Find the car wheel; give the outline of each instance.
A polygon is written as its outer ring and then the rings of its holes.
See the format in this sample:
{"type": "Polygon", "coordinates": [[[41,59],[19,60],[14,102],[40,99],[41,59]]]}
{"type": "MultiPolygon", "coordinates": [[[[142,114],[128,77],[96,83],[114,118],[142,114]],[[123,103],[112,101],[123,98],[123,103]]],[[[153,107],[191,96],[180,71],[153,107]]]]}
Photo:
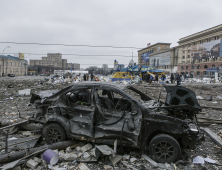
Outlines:
{"type": "Polygon", "coordinates": [[[180,146],[176,139],[169,135],[164,134],[160,134],[156,136],[154,136],[149,145],[149,150],[150,154],[154,160],[160,163],[165,163],[165,162],[169,163],[177,161],[179,159],[181,152],[180,146]]]}
{"type": "Polygon", "coordinates": [[[66,139],[66,133],[62,126],[56,123],[51,123],[53,124],[50,124],[44,127],[43,132],[46,142],[50,144],[62,141],[65,141],[66,139]]]}

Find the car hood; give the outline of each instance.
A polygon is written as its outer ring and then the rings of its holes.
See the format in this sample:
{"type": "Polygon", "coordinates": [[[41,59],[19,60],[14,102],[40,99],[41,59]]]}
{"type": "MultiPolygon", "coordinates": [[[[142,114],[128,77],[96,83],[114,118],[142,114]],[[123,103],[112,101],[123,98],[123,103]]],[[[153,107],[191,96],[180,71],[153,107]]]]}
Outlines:
{"type": "Polygon", "coordinates": [[[35,93],[33,93],[31,98],[30,103],[34,103],[34,101],[36,101],[38,99],[42,100],[43,99],[50,97],[59,91],[58,89],[53,89],[55,90],[50,90],[42,91],[35,93]]]}

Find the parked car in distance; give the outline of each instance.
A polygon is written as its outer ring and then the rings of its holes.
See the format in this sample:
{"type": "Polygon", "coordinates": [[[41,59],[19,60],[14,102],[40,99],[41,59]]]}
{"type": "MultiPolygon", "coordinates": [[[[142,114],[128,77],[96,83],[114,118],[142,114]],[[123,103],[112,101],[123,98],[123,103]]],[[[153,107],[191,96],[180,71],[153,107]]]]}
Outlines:
{"type": "Polygon", "coordinates": [[[15,77],[15,75],[13,74],[9,74],[6,76],[11,77],[15,77]]]}
{"type": "Polygon", "coordinates": [[[43,132],[46,142],[50,144],[69,139],[78,139],[101,144],[112,145],[117,138],[118,145],[137,148],[143,151],[148,151],[151,156],[155,161],[163,163],[167,162],[169,163],[177,161],[180,157],[181,153],[181,148],[186,148],[190,149],[195,147],[196,143],[201,137],[199,127],[197,122],[196,115],[201,109],[196,97],[195,93],[191,90],[181,86],[164,86],[167,93],[166,102],[156,101],[133,86],[127,85],[116,84],[105,82],[83,82],[70,85],[61,90],[52,90],[44,91],[32,94],[30,103],[34,103],[37,109],[35,114],[28,120],[44,124],[43,132]]]}

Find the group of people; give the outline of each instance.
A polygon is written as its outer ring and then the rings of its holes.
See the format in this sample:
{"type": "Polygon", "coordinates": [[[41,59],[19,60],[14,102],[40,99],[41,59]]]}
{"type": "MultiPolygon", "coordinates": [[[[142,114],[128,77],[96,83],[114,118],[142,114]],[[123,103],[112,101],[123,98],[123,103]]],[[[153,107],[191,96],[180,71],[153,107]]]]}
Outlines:
{"type": "MultiPolygon", "coordinates": [[[[143,76],[143,80],[149,83],[150,85],[152,82],[153,81],[159,82],[159,79],[163,81],[166,80],[166,76],[163,74],[161,74],[160,78],[157,73],[156,75],[155,73],[155,77],[151,76],[153,75],[148,74],[144,74],[143,76]]],[[[179,84],[180,86],[180,84],[182,80],[182,75],[176,74],[175,75],[172,73],[171,72],[170,80],[172,85],[176,80],[178,86],[179,84]]],[[[184,78],[186,78],[185,76],[184,78]]]]}
{"type": "MultiPolygon", "coordinates": [[[[171,85],[172,83],[173,85],[174,81],[177,81],[177,85],[181,85],[180,84],[182,80],[182,75],[179,75],[178,72],[175,76],[172,72],[170,78],[171,81],[171,85]]],[[[186,77],[185,76],[185,78],[186,78],[186,77]]]]}
{"type": "MultiPolygon", "coordinates": [[[[149,84],[153,83],[151,82],[154,81],[158,82],[159,81],[159,77],[158,74],[155,74],[154,78],[151,74],[144,74],[143,76],[143,80],[149,83],[149,84]]],[[[163,73],[160,78],[163,82],[166,78],[166,77],[163,73]]]]}
{"type": "Polygon", "coordinates": [[[95,78],[93,74],[89,75],[90,74],[84,74],[83,78],[85,82],[86,81],[89,81],[89,76],[91,79],[92,82],[95,78]]]}

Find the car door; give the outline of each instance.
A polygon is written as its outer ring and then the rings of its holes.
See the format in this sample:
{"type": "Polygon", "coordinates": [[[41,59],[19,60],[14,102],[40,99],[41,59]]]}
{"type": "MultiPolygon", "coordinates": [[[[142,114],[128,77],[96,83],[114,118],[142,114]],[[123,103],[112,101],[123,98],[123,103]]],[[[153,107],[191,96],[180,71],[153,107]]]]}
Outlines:
{"type": "Polygon", "coordinates": [[[113,89],[113,90],[102,88],[96,88],[94,92],[94,96],[96,109],[95,128],[95,139],[98,140],[104,138],[111,140],[120,139],[120,141],[127,141],[128,144],[132,145],[137,146],[141,127],[142,113],[139,107],[131,100],[126,96],[124,92],[113,89]],[[104,89],[107,93],[108,91],[107,95],[103,95],[104,89]],[[113,96],[113,98],[110,97],[113,96]]]}
{"type": "Polygon", "coordinates": [[[74,135],[81,137],[84,136],[93,138],[94,136],[94,118],[95,108],[93,100],[92,101],[93,95],[93,90],[86,88],[80,88],[82,89],[78,89],[68,92],[65,96],[66,100],[65,104],[59,104],[61,112],[62,115],[67,116],[68,116],[69,120],[70,128],[70,132],[74,135]],[[81,99],[79,96],[84,93],[87,98],[86,100],[81,97],[81,99]]]}

